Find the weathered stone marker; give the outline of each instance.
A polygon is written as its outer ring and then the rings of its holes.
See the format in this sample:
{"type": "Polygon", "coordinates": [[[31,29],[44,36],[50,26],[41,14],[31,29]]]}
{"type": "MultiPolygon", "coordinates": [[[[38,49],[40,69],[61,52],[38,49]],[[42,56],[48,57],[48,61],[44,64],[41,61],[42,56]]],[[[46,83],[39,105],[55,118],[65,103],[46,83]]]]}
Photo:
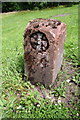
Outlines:
{"type": "Polygon", "coordinates": [[[54,83],[54,82],[61,67],[63,56],[64,42],[66,34],[66,25],[63,23],[57,20],[51,19],[44,19],[38,18],[40,19],[36,19],[29,22],[25,30],[24,37],[24,70],[26,75],[27,73],[29,80],[33,83],[39,83],[37,82],[44,84],[50,85],[50,84],[54,83]]]}

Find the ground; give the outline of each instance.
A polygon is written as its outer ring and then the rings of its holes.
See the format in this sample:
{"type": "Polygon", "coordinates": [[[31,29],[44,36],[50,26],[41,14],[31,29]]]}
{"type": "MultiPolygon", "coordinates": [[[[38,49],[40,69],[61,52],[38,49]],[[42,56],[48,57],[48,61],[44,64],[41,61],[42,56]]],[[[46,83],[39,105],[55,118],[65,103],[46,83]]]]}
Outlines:
{"type": "Polygon", "coordinates": [[[80,103],[79,102],[79,92],[78,94],[79,90],[78,92],[80,86],[73,80],[71,79],[75,77],[78,70],[78,68],[73,66],[73,64],[69,61],[67,61],[63,60],[62,69],[61,67],[60,73],[59,73],[57,78],[55,82],[51,87],[52,88],[41,88],[41,86],[37,86],[37,87],[35,86],[34,90],[37,89],[40,93],[41,97],[45,98],[45,99],[47,98],[51,100],[51,103],[53,100],[56,104],[57,103],[59,98],[60,102],[64,103],[67,107],[73,107],[74,109],[74,104],[80,103]],[[59,88],[59,90],[55,89],[58,88],[59,88]],[[72,101],[72,105],[71,103],[72,101]]]}

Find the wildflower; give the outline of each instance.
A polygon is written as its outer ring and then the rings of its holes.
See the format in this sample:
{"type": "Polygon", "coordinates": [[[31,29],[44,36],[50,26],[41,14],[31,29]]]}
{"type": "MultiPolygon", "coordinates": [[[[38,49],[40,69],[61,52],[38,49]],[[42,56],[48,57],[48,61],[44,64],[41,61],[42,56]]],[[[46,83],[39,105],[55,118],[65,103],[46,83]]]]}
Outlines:
{"type": "Polygon", "coordinates": [[[22,106],[21,105],[16,108],[19,109],[22,107],[22,106]]]}
{"type": "Polygon", "coordinates": [[[58,104],[61,105],[61,98],[58,98],[58,104]]]}
{"type": "Polygon", "coordinates": [[[68,79],[65,81],[69,83],[71,81],[68,79]]]}
{"type": "Polygon", "coordinates": [[[54,104],[57,106],[59,104],[54,104]]]}
{"type": "Polygon", "coordinates": [[[79,116],[79,113],[77,113],[77,116],[79,116]]]}
{"type": "Polygon", "coordinates": [[[40,104],[37,104],[37,107],[40,107],[40,104]]]}

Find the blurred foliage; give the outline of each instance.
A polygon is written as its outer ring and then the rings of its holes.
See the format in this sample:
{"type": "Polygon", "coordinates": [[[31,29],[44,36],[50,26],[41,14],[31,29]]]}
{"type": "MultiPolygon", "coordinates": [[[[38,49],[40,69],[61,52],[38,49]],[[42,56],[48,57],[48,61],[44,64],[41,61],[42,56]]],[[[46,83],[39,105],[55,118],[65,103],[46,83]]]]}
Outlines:
{"type": "Polygon", "coordinates": [[[46,8],[51,7],[56,7],[60,5],[65,5],[63,6],[68,7],[69,5],[69,7],[75,4],[79,4],[75,2],[68,2],[70,3],[66,2],[3,2],[2,5],[2,12],[16,11],[21,10],[37,10],[46,8]]]}

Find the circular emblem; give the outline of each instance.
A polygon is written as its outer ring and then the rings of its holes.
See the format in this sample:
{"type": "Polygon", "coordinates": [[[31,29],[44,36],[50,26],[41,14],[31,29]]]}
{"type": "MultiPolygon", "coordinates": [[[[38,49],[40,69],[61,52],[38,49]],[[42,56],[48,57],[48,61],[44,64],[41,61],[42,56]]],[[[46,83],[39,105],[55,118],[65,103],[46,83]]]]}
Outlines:
{"type": "Polygon", "coordinates": [[[40,52],[45,51],[48,49],[49,45],[48,39],[47,38],[45,34],[41,32],[35,32],[37,33],[33,33],[30,37],[30,41],[32,48],[40,52]]]}

